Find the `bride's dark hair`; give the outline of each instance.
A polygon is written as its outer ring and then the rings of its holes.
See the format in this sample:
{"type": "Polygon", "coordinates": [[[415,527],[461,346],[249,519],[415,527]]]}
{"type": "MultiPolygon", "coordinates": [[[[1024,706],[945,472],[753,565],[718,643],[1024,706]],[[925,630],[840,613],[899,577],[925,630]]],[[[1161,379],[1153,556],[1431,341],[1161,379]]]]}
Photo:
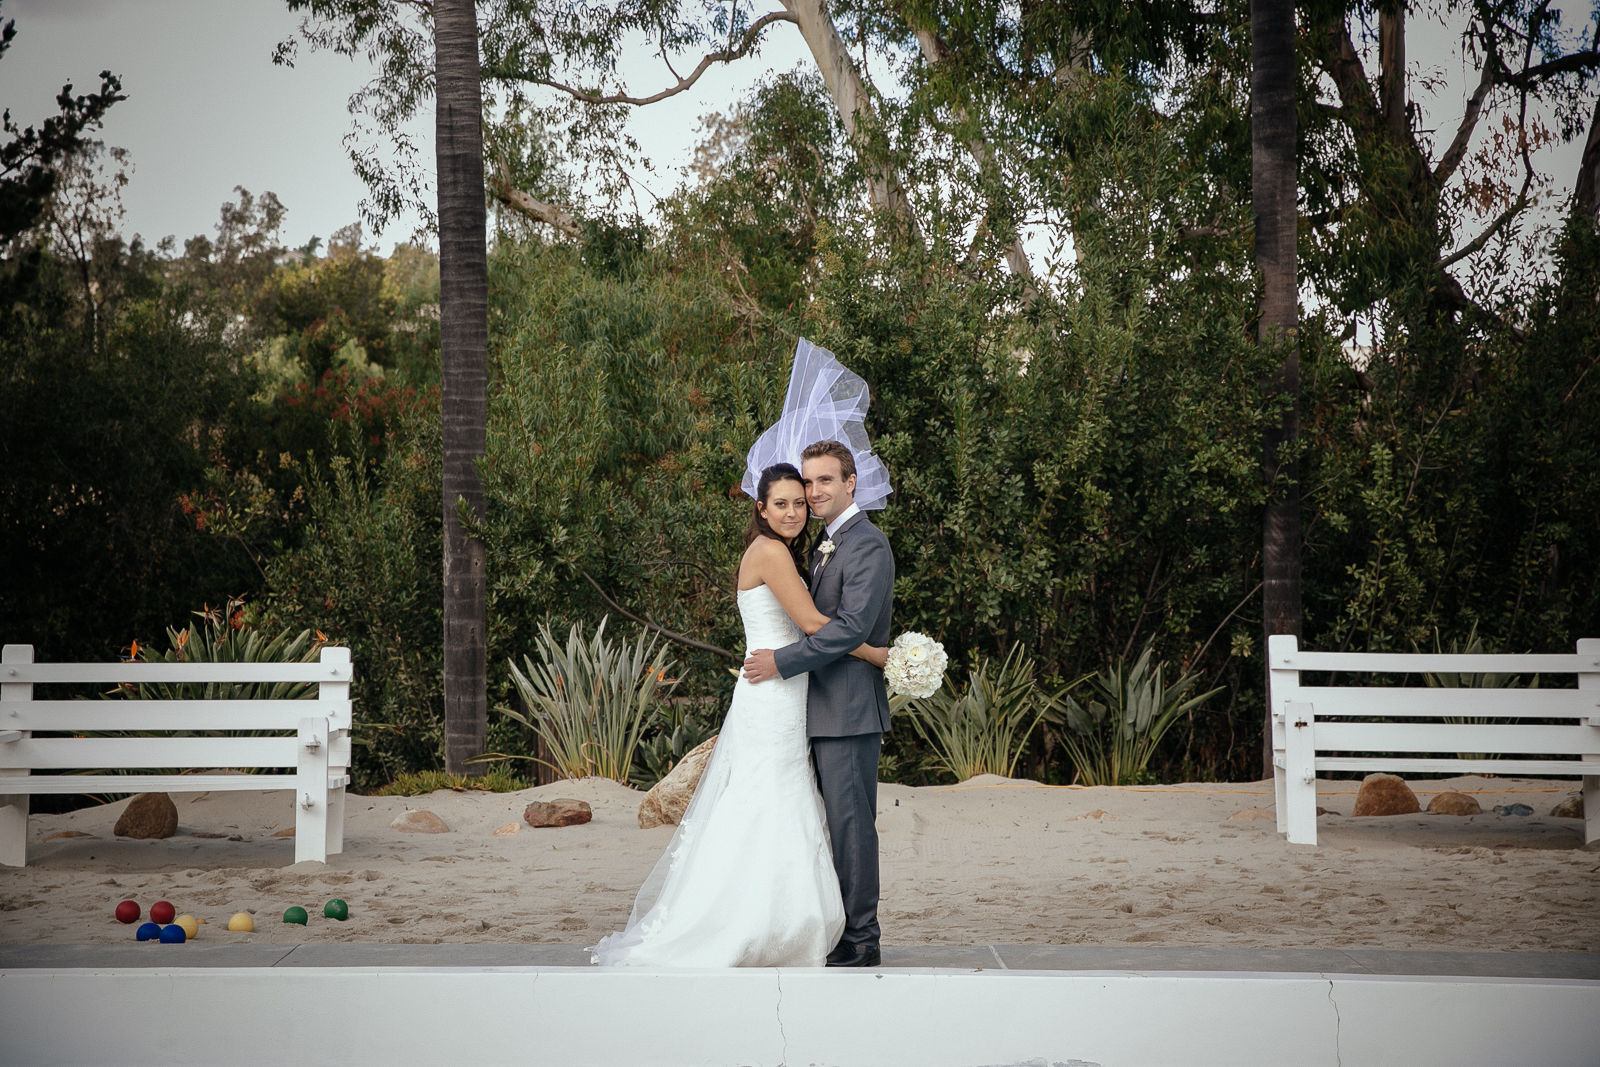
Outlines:
{"type": "MultiPolygon", "coordinates": [[[[757,503],[753,502],[751,518],[744,533],[744,547],[748,548],[761,535],[784,543],[784,538],[774,532],[766,518],[761,513],[761,504],[767,503],[771,486],[776,483],[791,480],[804,487],[804,481],[798,469],[789,463],[778,463],[763,469],[757,487],[757,503]]],[[[804,536],[797,536],[786,544],[798,570],[803,580],[808,580],[808,568],[801,546],[804,536]]]]}

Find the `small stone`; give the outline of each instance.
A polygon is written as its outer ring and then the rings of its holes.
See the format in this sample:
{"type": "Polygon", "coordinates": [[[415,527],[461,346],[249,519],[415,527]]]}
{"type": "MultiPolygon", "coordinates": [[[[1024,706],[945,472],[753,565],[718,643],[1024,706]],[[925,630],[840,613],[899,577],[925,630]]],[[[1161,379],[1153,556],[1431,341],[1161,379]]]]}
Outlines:
{"type": "Polygon", "coordinates": [[[450,828],[438,815],[426,810],[413,810],[404,812],[390,823],[391,828],[404,833],[443,833],[450,832],[450,828]]]}
{"type": "Polygon", "coordinates": [[[1105,821],[1119,821],[1117,817],[1101,809],[1097,809],[1076,817],[1067,821],[1080,821],[1086,819],[1091,819],[1105,821]]]}
{"type": "Polygon", "coordinates": [[[1276,815],[1274,811],[1257,807],[1249,807],[1236,812],[1228,817],[1228,821],[1252,821],[1266,819],[1276,820],[1276,815]]]}
{"type": "Polygon", "coordinates": [[[641,802],[638,812],[638,825],[642,830],[664,825],[677,825],[685,813],[714,750],[718,738],[714,736],[690,751],[659,781],[651,788],[641,802]]]}
{"type": "Polygon", "coordinates": [[[1552,809],[1550,813],[1552,817],[1562,818],[1583,819],[1585,815],[1583,799],[1581,794],[1576,794],[1568,797],[1552,809]]]}
{"type": "Polygon", "coordinates": [[[1533,815],[1533,809],[1528,804],[1514,803],[1509,805],[1496,806],[1492,809],[1494,813],[1499,815],[1524,817],[1533,815]]]}
{"type": "Polygon", "coordinates": [[[1481,813],[1480,805],[1472,796],[1454,791],[1448,791],[1434,795],[1427,808],[1428,813],[1456,816],[1473,816],[1481,813]]]}
{"type": "Polygon", "coordinates": [[[162,839],[172,837],[177,831],[178,815],[174,804],[166,793],[145,793],[133,797],[116,823],[113,832],[116,836],[140,839],[162,839]]]}
{"type": "Polygon", "coordinates": [[[84,838],[93,838],[96,836],[86,832],[72,830],[60,831],[46,835],[42,839],[43,842],[59,839],[84,838]]]}
{"type": "Polygon", "coordinates": [[[513,835],[519,832],[521,823],[513,822],[496,828],[493,832],[493,836],[500,837],[513,835]]]}
{"type": "Polygon", "coordinates": [[[1415,794],[1402,779],[1396,776],[1382,773],[1375,773],[1366,776],[1359,790],[1352,814],[1356,817],[1401,815],[1418,813],[1422,810],[1415,794]]]}
{"type": "Polygon", "coordinates": [[[290,838],[296,836],[296,827],[292,826],[287,828],[277,831],[270,835],[272,838],[290,838]]]}
{"type": "Polygon", "coordinates": [[[565,798],[558,798],[550,802],[533,802],[526,807],[523,818],[526,823],[533,827],[559,827],[589,823],[592,818],[592,810],[589,804],[580,800],[565,798]]]}

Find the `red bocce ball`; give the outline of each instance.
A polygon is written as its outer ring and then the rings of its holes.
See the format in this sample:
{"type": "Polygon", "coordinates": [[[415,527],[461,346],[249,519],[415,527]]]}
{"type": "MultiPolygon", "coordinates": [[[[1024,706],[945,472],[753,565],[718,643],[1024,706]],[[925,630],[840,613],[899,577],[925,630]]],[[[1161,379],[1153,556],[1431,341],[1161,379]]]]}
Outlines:
{"type": "Polygon", "coordinates": [[[125,900],[118,904],[115,910],[115,916],[118,921],[124,924],[132,924],[140,919],[141,911],[140,907],[134,900],[125,900]]]}
{"type": "Polygon", "coordinates": [[[170,903],[163,900],[152,905],[150,909],[150,919],[159,924],[168,924],[172,922],[176,914],[174,906],[170,903]]]}

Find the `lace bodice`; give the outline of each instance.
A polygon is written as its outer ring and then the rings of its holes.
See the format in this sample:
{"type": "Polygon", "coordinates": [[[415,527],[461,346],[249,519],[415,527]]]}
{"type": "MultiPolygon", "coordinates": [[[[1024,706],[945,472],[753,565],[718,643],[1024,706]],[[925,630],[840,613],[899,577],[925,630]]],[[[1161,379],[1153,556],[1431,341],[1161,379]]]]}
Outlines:
{"type": "Polygon", "coordinates": [[[769,586],[763,585],[751,589],[737,591],[737,601],[745,631],[746,649],[778,649],[799,640],[800,631],[784,610],[769,586]]]}

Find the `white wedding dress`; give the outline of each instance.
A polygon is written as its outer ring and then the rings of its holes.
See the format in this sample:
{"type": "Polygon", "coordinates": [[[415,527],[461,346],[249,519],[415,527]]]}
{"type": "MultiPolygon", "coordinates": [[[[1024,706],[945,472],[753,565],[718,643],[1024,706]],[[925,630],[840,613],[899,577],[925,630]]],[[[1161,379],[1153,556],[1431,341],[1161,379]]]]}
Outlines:
{"type": "MultiPolygon", "coordinates": [[[[806,711],[807,675],[752,684],[741,677],[712,755],[689,806],[666,851],[639,892],[626,930],[608,935],[588,950],[599,965],[655,967],[821,967],[842,933],[845,919],[820,797],[809,757],[806,711]]],[[[736,593],[748,649],[779,648],[796,641],[801,635],[766,585],[736,593]]]]}

